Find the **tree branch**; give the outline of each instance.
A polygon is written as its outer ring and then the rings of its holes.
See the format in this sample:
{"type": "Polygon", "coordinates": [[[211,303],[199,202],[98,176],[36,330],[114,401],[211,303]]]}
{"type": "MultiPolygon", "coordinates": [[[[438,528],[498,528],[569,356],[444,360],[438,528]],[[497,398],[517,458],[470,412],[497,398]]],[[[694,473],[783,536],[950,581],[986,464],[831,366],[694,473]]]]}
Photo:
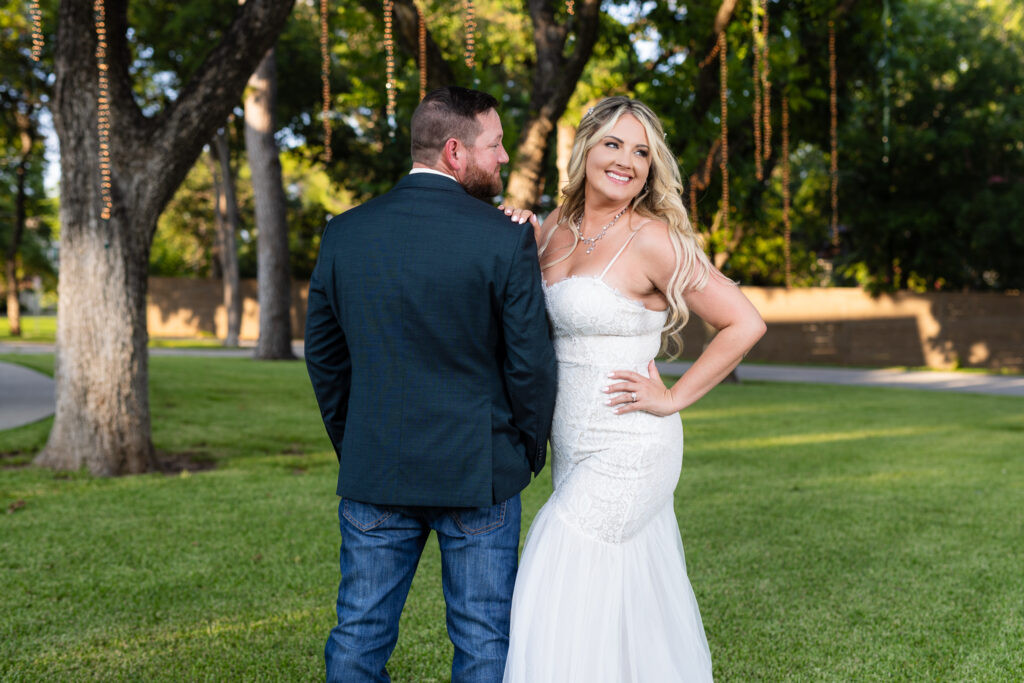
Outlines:
{"type": "Polygon", "coordinates": [[[161,116],[147,156],[147,166],[159,165],[163,173],[152,175],[165,181],[153,187],[146,199],[161,208],[169,199],[194,162],[204,144],[222,123],[241,97],[249,76],[275,42],[296,0],[248,0],[241,8],[219,44],[212,50],[194,75],[184,87],[179,97],[161,116]]]}
{"type": "Polygon", "coordinates": [[[118,131],[131,131],[132,135],[112,136],[111,142],[119,141],[132,149],[138,142],[137,137],[144,137],[152,124],[144,115],[134,97],[130,67],[132,59],[127,37],[128,30],[127,9],[127,0],[105,0],[107,57],[111,123],[118,131]]]}
{"type": "MultiPolygon", "coordinates": [[[[406,51],[418,60],[419,48],[419,16],[418,9],[413,0],[395,0],[394,11],[396,34],[398,41],[406,51]]],[[[455,84],[455,76],[449,63],[445,58],[433,37],[428,27],[426,31],[427,92],[443,86],[455,84]]]]}

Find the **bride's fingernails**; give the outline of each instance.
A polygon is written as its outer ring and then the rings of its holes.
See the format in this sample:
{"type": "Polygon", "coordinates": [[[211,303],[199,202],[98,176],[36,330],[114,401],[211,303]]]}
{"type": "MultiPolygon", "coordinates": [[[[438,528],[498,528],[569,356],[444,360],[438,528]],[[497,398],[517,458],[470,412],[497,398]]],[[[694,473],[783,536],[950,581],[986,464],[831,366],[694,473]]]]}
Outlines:
{"type": "Polygon", "coordinates": [[[612,405],[612,403],[611,399],[604,401],[605,405],[612,405]]]}
{"type": "Polygon", "coordinates": [[[606,393],[610,391],[610,386],[604,386],[602,389],[602,391],[606,393]]]}

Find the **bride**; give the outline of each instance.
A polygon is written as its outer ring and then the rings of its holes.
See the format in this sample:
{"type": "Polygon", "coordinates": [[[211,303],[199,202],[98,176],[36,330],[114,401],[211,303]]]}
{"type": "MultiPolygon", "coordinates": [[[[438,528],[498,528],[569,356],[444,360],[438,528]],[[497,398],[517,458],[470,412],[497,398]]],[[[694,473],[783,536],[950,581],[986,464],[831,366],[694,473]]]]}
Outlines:
{"type": "MultiPolygon", "coordinates": [[[[551,439],[554,493],[538,513],[526,539],[513,599],[510,648],[503,680],[523,683],[711,681],[710,653],[688,575],[672,500],[682,463],[683,437],[679,414],[724,379],[766,330],[760,315],[737,287],[710,264],[682,206],[680,173],[656,115],[644,104],[621,96],[600,101],[581,121],[572,151],[563,202],[537,230],[546,302],[554,330],[558,372],[558,391],[551,439]],[[720,331],[693,365],[670,389],[660,379],[653,360],[665,340],[669,349],[678,348],[678,336],[692,311],[720,331]]],[[[525,221],[530,212],[506,209],[513,220],[525,221]]]]}

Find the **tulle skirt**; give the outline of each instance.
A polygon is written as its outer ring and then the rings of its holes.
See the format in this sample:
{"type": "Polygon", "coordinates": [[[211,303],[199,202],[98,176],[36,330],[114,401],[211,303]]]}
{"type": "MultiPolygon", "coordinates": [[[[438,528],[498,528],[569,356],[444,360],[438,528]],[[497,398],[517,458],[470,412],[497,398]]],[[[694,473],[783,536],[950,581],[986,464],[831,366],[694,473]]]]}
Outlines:
{"type": "Polygon", "coordinates": [[[528,534],[515,587],[512,611],[510,648],[504,678],[505,683],[647,683],[712,681],[710,654],[695,597],[687,577],[683,548],[671,500],[639,532],[620,543],[609,543],[584,534],[560,515],[556,495],[539,511],[528,534]]]}

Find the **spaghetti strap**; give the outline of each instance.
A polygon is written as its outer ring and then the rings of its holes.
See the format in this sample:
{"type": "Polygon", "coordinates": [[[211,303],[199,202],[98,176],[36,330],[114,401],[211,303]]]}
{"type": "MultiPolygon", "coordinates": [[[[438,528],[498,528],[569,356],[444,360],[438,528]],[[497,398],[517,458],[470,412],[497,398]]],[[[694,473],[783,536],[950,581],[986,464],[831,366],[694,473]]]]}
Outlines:
{"type": "Polygon", "coordinates": [[[598,277],[599,280],[603,280],[607,273],[633,239],[643,226],[650,222],[650,219],[640,224],[631,234],[615,255],[612,258],[598,277]]]}
{"type": "Polygon", "coordinates": [[[556,222],[554,227],[550,230],[548,234],[544,240],[543,244],[539,246],[538,251],[538,256],[543,255],[554,234],[557,230],[559,224],[560,223],[556,222]]]}

